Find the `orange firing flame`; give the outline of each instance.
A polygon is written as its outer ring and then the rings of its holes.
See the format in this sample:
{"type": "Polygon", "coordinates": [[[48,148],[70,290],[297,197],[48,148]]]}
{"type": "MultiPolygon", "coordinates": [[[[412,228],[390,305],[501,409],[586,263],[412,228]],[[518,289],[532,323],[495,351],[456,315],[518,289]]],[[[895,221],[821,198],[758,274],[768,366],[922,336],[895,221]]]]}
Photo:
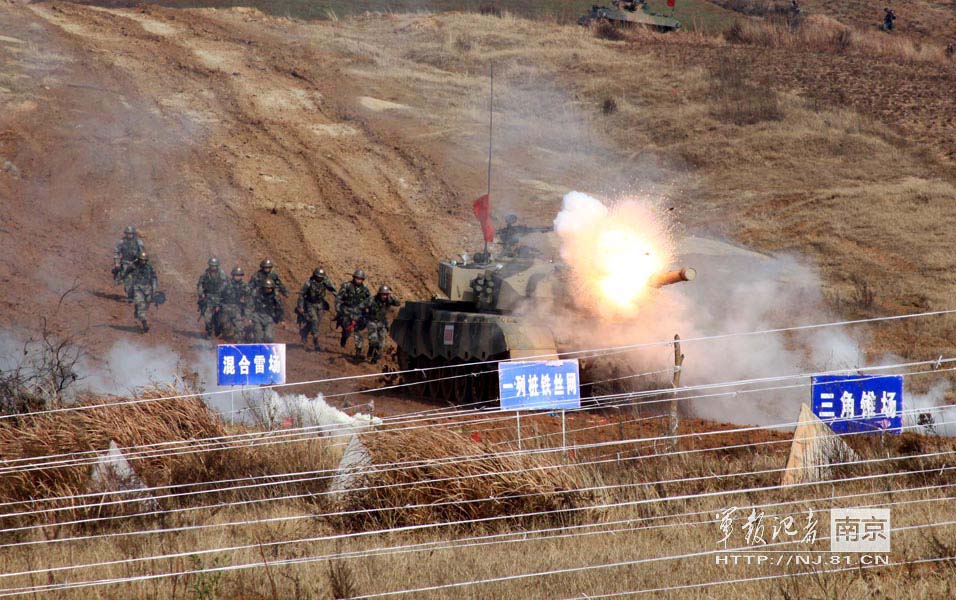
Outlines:
{"type": "Polygon", "coordinates": [[[556,231],[561,239],[562,256],[572,269],[577,286],[579,302],[602,317],[615,318],[634,316],[651,288],[650,283],[653,276],[667,269],[671,261],[672,247],[667,230],[650,201],[628,198],[607,206],[595,198],[578,192],[572,192],[565,197],[564,206],[555,222],[556,231]]]}

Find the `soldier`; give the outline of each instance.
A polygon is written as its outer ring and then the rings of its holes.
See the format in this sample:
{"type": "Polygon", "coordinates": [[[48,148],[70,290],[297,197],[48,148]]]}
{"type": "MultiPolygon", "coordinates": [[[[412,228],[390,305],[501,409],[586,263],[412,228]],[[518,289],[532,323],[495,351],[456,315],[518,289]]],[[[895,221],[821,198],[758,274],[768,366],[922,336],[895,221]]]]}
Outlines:
{"type": "Polygon", "coordinates": [[[274,266],[271,260],[267,258],[261,261],[259,270],[250,278],[249,283],[250,287],[254,290],[261,288],[263,282],[267,279],[271,280],[279,291],[284,297],[288,297],[288,292],[285,286],[281,281],[278,274],[274,272],[274,266]]]}
{"type": "Polygon", "coordinates": [[[252,342],[257,343],[272,343],[274,339],[274,325],[280,323],[284,317],[284,310],[275,292],[276,286],[271,279],[265,279],[257,290],[253,290],[251,312],[250,317],[252,324],[252,342]]]}
{"type": "Polygon", "coordinates": [[[146,311],[158,286],[158,281],[154,268],[149,262],[148,254],[143,251],[138,254],[135,260],[121,271],[123,281],[128,281],[132,291],[134,308],[134,318],[139,321],[144,333],[149,331],[149,326],[146,317],[146,311]]]}
{"type": "Polygon", "coordinates": [[[322,268],[316,268],[311,277],[303,286],[299,294],[295,310],[301,338],[303,346],[308,350],[308,337],[312,336],[314,343],[314,350],[320,350],[319,335],[322,313],[330,308],[328,301],[325,299],[327,290],[336,294],[336,288],[322,268]]]}
{"type": "Polygon", "coordinates": [[[197,284],[197,303],[200,315],[204,322],[206,337],[221,334],[220,308],[223,289],[227,282],[226,274],[220,267],[220,263],[217,258],[213,257],[209,259],[207,268],[200,277],[197,284]]]}
{"type": "Polygon", "coordinates": [[[373,364],[377,363],[381,356],[381,349],[387,336],[388,328],[387,314],[390,307],[400,305],[399,301],[392,297],[390,288],[386,285],[382,285],[375,296],[368,304],[366,308],[366,316],[369,346],[368,351],[368,359],[373,364]]]}
{"type": "Polygon", "coordinates": [[[115,249],[114,253],[112,273],[116,285],[123,283],[127,298],[127,302],[132,302],[133,298],[132,286],[121,274],[127,266],[132,265],[140,253],[145,251],[144,245],[142,241],[138,236],[136,229],[132,226],[127,226],[124,230],[123,237],[115,249]]]}
{"type": "Polygon", "coordinates": [[[516,225],[518,218],[515,214],[510,214],[506,216],[506,227],[500,229],[496,231],[502,246],[502,255],[512,257],[517,255],[519,250],[519,243],[521,238],[529,233],[553,231],[553,226],[543,227],[531,227],[523,225],[516,225]]]}
{"type": "Polygon", "coordinates": [[[363,312],[372,297],[364,282],[366,278],[365,273],[362,269],[356,269],[351,280],[343,283],[337,296],[336,311],[336,325],[342,329],[340,341],[340,346],[344,348],[349,337],[354,333],[355,357],[358,361],[363,358],[362,349],[364,342],[361,331],[365,328],[365,322],[363,316],[363,312]]]}
{"type": "Polygon", "coordinates": [[[223,337],[231,341],[239,341],[243,336],[244,331],[243,322],[246,312],[246,308],[249,301],[250,291],[248,285],[243,280],[244,272],[241,267],[235,266],[231,272],[231,278],[223,287],[220,307],[219,322],[223,337]]]}
{"type": "Polygon", "coordinates": [[[893,31],[895,28],[895,22],[897,18],[894,10],[888,7],[885,7],[884,11],[883,26],[884,31],[893,31]]]}

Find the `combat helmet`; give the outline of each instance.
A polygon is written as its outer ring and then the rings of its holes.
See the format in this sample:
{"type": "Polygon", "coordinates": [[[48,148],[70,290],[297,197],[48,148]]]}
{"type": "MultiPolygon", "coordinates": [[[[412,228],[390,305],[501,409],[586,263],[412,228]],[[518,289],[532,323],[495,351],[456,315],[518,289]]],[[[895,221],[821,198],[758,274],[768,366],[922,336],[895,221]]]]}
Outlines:
{"type": "Polygon", "coordinates": [[[323,268],[318,267],[316,268],[315,268],[312,274],[312,277],[316,279],[320,279],[325,276],[325,272],[323,268]]]}
{"type": "Polygon", "coordinates": [[[145,263],[149,261],[149,257],[147,253],[148,252],[142,251],[137,254],[136,260],[139,262],[145,263]]]}
{"type": "Polygon", "coordinates": [[[507,225],[513,225],[517,223],[518,219],[517,215],[512,213],[513,214],[508,214],[505,219],[507,225]]]}
{"type": "Polygon", "coordinates": [[[211,268],[217,268],[221,265],[219,259],[215,257],[211,257],[208,261],[208,267],[211,268]]]}
{"type": "Polygon", "coordinates": [[[261,269],[272,268],[273,264],[271,260],[267,258],[261,261],[260,266],[261,269]]]}
{"type": "Polygon", "coordinates": [[[363,269],[359,268],[354,271],[352,275],[353,279],[359,279],[364,281],[366,279],[366,275],[363,269]]]}
{"type": "Polygon", "coordinates": [[[379,295],[386,294],[386,295],[391,293],[391,289],[386,285],[381,285],[377,293],[379,295]]]}
{"type": "Polygon", "coordinates": [[[270,289],[274,290],[275,286],[273,280],[266,278],[262,283],[262,289],[266,290],[270,289]]]}
{"type": "Polygon", "coordinates": [[[137,232],[135,227],[131,226],[127,226],[124,230],[124,235],[135,235],[137,232]]]}
{"type": "Polygon", "coordinates": [[[237,266],[236,266],[232,269],[231,274],[233,276],[242,276],[244,275],[244,271],[241,267],[237,266]]]}

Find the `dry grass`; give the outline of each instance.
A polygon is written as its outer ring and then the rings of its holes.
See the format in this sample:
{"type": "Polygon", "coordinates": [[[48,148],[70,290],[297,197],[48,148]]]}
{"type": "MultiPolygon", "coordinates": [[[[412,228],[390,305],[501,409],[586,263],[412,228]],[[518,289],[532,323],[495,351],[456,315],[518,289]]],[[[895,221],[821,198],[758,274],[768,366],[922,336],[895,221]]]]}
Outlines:
{"type": "MultiPolygon", "coordinates": [[[[599,502],[599,494],[571,491],[593,486],[593,474],[572,464],[562,466],[563,457],[552,453],[527,456],[501,456],[486,442],[480,443],[453,431],[429,430],[386,432],[370,437],[364,442],[370,457],[370,472],[357,478],[353,485],[368,488],[346,494],[341,507],[348,511],[363,510],[342,518],[341,526],[352,531],[451,521],[486,519],[490,517],[574,508],[599,502]],[[424,461],[424,465],[398,470],[375,470],[376,465],[402,463],[424,461]],[[481,459],[464,462],[449,462],[441,460],[451,456],[467,456],[482,455],[481,459]],[[463,504],[447,504],[460,500],[463,504]]],[[[555,513],[544,518],[509,521],[508,526],[550,522],[564,523],[576,521],[575,515],[555,513]]]]}
{"type": "MultiPolygon", "coordinates": [[[[78,508],[4,519],[5,527],[143,512],[152,508],[171,509],[208,502],[267,497],[278,492],[269,486],[241,491],[163,498],[157,504],[153,501],[112,505],[107,503],[131,496],[113,493],[111,485],[99,486],[91,481],[92,466],[90,459],[107,450],[112,440],[118,447],[164,445],[129,461],[142,483],[150,487],[179,486],[223,479],[292,472],[311,464],[314,470],[336,465],[338,454],[320,439],[297,444],[283,444],[264,454],[235,444],[200,452],[188,452],[189,446],[177,445],[238,432],[227,430],[220,419],[198,398],[121,405],[23,418],[16,423],[5,421],[0,427],[0,457],[30,465],[29,458],[63,455],[62,461],[78,454],[79,464],[0,474],[0,502],[16,502],[16,512],[40,508],[78,508]],[[58,502],[38,502],[45,498],[89,494],[96,496],[58,502]]],[[[328,482],[320,479],[284,487],[281,493],[312,492],[324,490],[328,482]]],[[[173,388],[157,387],[143,391],[137,399],[157,398],[182,393],[173,388]]],[[[101,404],[121,398],[90,398],[85,403],[101,404]]],[[[190,487],[191,492],[207,489],[200,485],[190,487]]]]}
{"type": "MultiPolygon", "coordinates": [[[[721,535],[710,515],[731,505],[745,509],[752,504],[864,492],[877,493],[851,504],[938,498],[941,492],[886,493],[893,486],[873,481],[711,497],[694,495],[745,486],[774,486],[780,474],[650,485],[644,483],[781,467],[786,458],[786,443],[771,451],[725,450],[700,454],[609,463],[599,468],[570,465],[556,473],[490,477],[487,483],[470,486],[466,480],[430,486],[414,485],[415,481],[453,473],[464,475],[541,463],[513,463],[505,457],[479,461],[473,466],[431,467],[388,478],[389,483],[412,482],[407,493],[368,497],[371,507],[408,502],[446,502],[491,493],[506,495],[517,490],[546,492],[555,486],[581,486],[596,481],[621,485],[596,496],[576,495],[574,501],[595,504],[632,503],[609,508],[581,511],[579,519],[519,523],[505,519],[497,530],[439,527],[390,535],[359,536],[297,543],[279,543],[334,534],[340,523],[326,517],[300,519],[316,509],[307,499],[184,513],[170,516],[164,525],[188,529],[166,534],[3,549],[2,556],[5,573],[63,565],[182,553],[181,557],[153,562],[112,565],[38,579],[22,576],[5,579],[5,586],[94,578],[126,577],[143,573],[228,567],[247,563],[348,553],[392,546],[424,544],[421,550],[247,570],[204,573],[133,584],[92,588],[62,597],[107,598],[335,598],[538,571],[711,551],[721,535]],[[435,543],[485,533],[508,534],[494,546],[434,547],[435,543]],[[268,518],[284,520],[190,531],[187,527],[268,518]],[[199,549],[252,545],[243,550],[199,554],[199,549]],[[522,532],[539,528],[557,528],[546,534],[522,532]],[[569,525],[592,524],[584,529],[563,529],[569,525]],[[666,500],[674,495],[689,495],[686,500],[666,500]],[[668,517],[676,513],[691,514],[677,519],[668,517]],[[589,534],[561,537],[573,532],[589,534]]],[[[572,596],[752,576],[753,568],[720,566],[707,554],[683,559],[452,589],[461,598],[572,596]]],[[[840,597],[863,600],[875,585],[889,596],[939,597],[954,582],[951,570],[924,577],[895,570],[876,570],[863,579],[853,575],[826,575],[820,582],[841,590],[840,597]]],[[[482,450],[463,435],[446,431],[423,437],[387,431],[366,438],[375,460],[432,459],[482,450]]],[[[488,514],[505,515],[529,509],[532,504],[513,504],[503,498],[499,506],[439,508],[409,514],[394,522],[372,517],[357,523],[359,528],[430,522],[488,514]]],[[[894,560],[947,555],[951,528],[899,533],[893,538],[894,560]]],[[[908,435],[880,444],[878,438],[855,445],[865,458],[953,448],[949,441],[908,435]]],[[[956,503],[934,502],[893,510],[895,527],[956,518],[956,503]]],[[[774,583],[754,583],[724,588],[723,594],[765,596],[780,588],[803,598],[810,590],[805,578],[793,578],[774,583]]],[[[943,461],[914,460],[885,467],[885,472],[942,466],[943,461]]],[[[935,473],[901,482],[911,486],[952,482],[950,474],[935,473]]],[[[800,503],[765,510],[768,515],[806,510],[812,504],[800,503]]],[[[820,519],[820,535],[827,535],[826,503],[814,503],[820,519]]],[[[842,477],[883,472],[877,467],[846,469],[842,477]]],[[[715,446],[741,441],[735,436],[707,440],[715,446]]],[[[427,598],[448,598],[449,589],[421,595],[427,598]]],[[[544,416],[529,418],[528,429],[549,421],[544,416]]],[[[651,433],[631,426],[625,433],[632,437],[651,433]]],[[[769,567],[760,575],[786,573],[785,568],[769,567]]],[[[128,527],[149,529],[159,523],[138,522],[128,527]]],[[[577,460],[599,459],[601,453],[591,453],[577,460]]],[[[545,499],[539,508],[559,508],[545,499]]],[[[691,590],[675,597],[699,597],[691,590]]],[[[686,451],[699,443],[687,439],[686,451]]],[[[801,527],[806,515],[796,515],[801,527]]]]}
{"type": "Polygon", "coordinates": [[[735,22],[723,35],[730,42],[756,45],[772,48],[784,48],[802,52],[818,52],[844,54],[849,52],[909,62],[927,62],[948,66],[952,64],[943,47],[928,43],[922,43],[908,37],[887,35],[881,32],[855,28],[844,24],[830,17],[815,14],[802,19],[799,26],[793,27],[775,20],[748,20],[735,22]]]}

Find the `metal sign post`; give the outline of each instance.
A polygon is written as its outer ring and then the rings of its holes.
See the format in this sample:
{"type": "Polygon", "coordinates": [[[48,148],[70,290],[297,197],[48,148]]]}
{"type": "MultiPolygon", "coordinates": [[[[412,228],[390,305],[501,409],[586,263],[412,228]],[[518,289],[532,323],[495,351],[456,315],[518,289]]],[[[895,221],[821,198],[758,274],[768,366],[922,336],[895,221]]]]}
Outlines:
{"type": "Polygon", "coordinates": [[[521,439],[521,433],[520,414],[520,410],[515,412],[516,417],[517,439],[517,444],[518,450],[522,450],[521,439]]]}
{"type": "Polygon", "coordinates": [[[500,410],[515,410],[518,449],[522,450],[520,411],[533,410],[561,411],[562,425],[562,447],[567,451],[565,410],[580,408],[579,367],[578,360],[564,360],[516,362],[498,362],[500,410]]]}

